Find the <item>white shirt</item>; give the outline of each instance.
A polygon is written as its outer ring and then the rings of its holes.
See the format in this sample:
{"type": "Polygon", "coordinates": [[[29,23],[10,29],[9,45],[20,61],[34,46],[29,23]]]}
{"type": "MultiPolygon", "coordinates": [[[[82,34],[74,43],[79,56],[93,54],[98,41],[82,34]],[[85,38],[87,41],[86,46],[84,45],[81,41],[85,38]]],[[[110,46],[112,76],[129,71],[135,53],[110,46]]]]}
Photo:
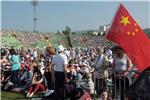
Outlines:
{"type": "Polygon", "coordinates": [[[39,69],[42,75],[44,75],[45,69],[44,71],[45,65],[44,67],[44,62],[41,62],[39,65],[39,69]]]}
{"type": "Polygon", "coordinates": [[[60,53],[61,54],[58,54],[53,58],[52,63],[53,64],[55,65],[54,70],[60,72],[64,72],[64,65],[67,64],[68,64],[67,58],[64,54],[60,53]]]}
{"type": "Polygon", "coordinates": [[[33,53],[34,58],[38,57],[38,56],[36,49],[33,53]]]}
{"type": "Polygon", "coordinates": [[[106,56],[102,54],[102,55],[97,56],[97,58],[95,60],[96,71],[95,76],[97,78],[101,77],[106,76],[107,73],[106,72],[103,68],[103,71],[102,68],[101,68],[103,63],[106,58],[106,56]]]}
{"type": "Polygon", "coordinates": [[[120,73],[126,70],[127,68],[127,57],[124,56],[123,58],[119,59],[120,58],[115,58],[114,62],[115,60],[115,70],[116,72],[120,72],[120,73]]]}
{"type": "Polygon", "coordinates": [[[101,56],[97,56],[95,60],[95,64],[96,68],[99,68],[102,64],[105,58],[106,57],[102,54],[101,56]]]}
{"type": "Polygon", "coordinates": [[[106,57],[108,57],[112,55],[112,51],[109,49],[105,51],[107,52],[105,53],[106,57]]]}
{"type": "Polygon", "coordinates": [[[68,59],[70,59],[70,52],[67,50],[64,51],[64,52],[68,59]]]}

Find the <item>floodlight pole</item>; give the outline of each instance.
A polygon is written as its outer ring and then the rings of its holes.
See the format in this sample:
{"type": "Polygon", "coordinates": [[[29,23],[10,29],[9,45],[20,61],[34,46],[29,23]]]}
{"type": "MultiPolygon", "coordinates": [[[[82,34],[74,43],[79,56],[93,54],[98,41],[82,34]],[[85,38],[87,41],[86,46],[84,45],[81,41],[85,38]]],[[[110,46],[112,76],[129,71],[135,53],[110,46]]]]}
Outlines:
{"type": "Polygon", "coordinates": [[[36,13],[37,10],[38,0],[32,0],[31,3],[33,7],[33,33],[37,32],[37,13],[36,15],[37,11],[36,13]]]}

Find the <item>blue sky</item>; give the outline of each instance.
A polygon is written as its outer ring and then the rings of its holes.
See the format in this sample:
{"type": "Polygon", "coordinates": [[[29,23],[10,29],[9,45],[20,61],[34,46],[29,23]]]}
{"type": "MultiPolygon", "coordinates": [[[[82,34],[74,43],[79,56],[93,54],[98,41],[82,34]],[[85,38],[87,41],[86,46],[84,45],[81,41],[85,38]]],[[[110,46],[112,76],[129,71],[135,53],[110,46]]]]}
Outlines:
{"type": "MultiPolygon", "coordinates": [[[[106,1],[108,2],[100,1],[69,1],[56,1],[58,2],[50,1],[40,1],[38,2],[37,15],[37,19],[38,17],[37,24],[37,30],[43,32],[57,32],[57,30],[61,31],[67,26],[71,27],[72,31],[84,30],[91,29],[99,29],[99,26],[104,25],[110,24],[112,20],[116,10],[118,7],[120,2],[116,1],[106,1]]],[[[30,1],[2,1],[1,4],[1,13],[2,29],[10,29],[21,30],[32,31],[33,29],[33,20],[32,22],[33,14],[33,6],[32,6],[30,1]]],[[[145,1],[141,2],[137,1],[131,2],[124,1],[121,3],[123,3],[133,17],[142,28],[150,28],[150,1],[145,1]]]]}

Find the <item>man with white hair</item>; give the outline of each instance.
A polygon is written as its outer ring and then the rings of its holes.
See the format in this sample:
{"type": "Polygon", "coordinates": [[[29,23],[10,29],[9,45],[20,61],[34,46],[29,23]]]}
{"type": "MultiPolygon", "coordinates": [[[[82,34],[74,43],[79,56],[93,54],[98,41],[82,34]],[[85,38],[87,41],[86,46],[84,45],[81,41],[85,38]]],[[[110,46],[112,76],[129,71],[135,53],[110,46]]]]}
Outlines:
{"type": "Polygon", "coordinates": [[[103,89],[107,87],[106,84],[107,70],[108,66],[109,68],[109,63],[107,58],[103,53],[103,49],[100,49],[98,53],[98,55],[95,60],[95,76],[96,82],[95,87],[97,94],[97,96],[100,96],[101,94],[103,89]]]}
{"type": "Polygon", "coordinates": [[[54,80],[54,73],[55,75],[55,93],[56,99],[54,100],[64,100],[64,87],[65,75],[65,71],[67,67],[68,62],[67,59],[67,58],[64,54],[64,47],[61,45],[60,44],[57,48],[58,55],[57,53],[56,56],[53,58],[52,63],[52,76],[54,80]]]}

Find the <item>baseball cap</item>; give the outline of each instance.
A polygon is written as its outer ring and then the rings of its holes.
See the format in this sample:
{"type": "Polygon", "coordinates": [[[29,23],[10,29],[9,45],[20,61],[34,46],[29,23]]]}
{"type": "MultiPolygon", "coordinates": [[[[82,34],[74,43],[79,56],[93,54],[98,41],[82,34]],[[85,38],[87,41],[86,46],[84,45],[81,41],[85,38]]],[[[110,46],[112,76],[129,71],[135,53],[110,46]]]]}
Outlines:
{"type": "Polygon", "coordinates": [[[64,50],[64,47],[61,45],[60,44],[57,48],[57,51],[60,52],[64,50]]]}

